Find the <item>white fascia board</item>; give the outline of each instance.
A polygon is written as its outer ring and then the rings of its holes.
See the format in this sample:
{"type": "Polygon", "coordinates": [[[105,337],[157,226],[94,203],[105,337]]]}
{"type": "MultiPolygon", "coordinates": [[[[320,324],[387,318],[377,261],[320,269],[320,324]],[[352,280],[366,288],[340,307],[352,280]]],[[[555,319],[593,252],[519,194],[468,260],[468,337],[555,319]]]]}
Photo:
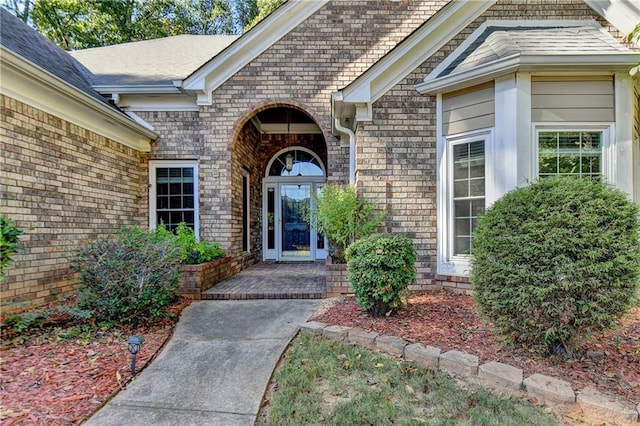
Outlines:
{"type": "Polygon", "coordinates": [[[135,122],[131,118],[96,99],[7,49],[1,48],[0,72],[3,81],[0,87],[0,93],[53,115],[139,151],[150,152],[150,140],[158,139],[158,135],[145,126],[135,122]]]}
{"type": "Polygon", "coordinates": [[[343,90],[343,97],[345,102],[354,103],[370,103],[374,102],[434,54],[451,39],[494,4],[497,0],[489,0],[485,1],[452,1],[438,12],[394,49],[343,90]]]}
{"type": "Polygon", "coordinates": [[[632,32],[635,27],[640,21],[640,3],[634,0],[584,0],[585,3],[610,23],[624,34],[627,35],[632,32]]]}
{"type": "Polygon", "coordinates": [[[102,94],[171,94],[180,93],[179,89],[173,85],[162,84],[152,85],[144,85],[92,85],[93,89],[102,94]]]}
{"type": "Polygon", "coordinates": [[[182,81],[181,85],[184,90],[198,92],[198,104],[210,104],[210,93],[216,89],[241,69],[271,46],[312,15],[325,5],[330,0],[289,0],[253,28],[236,40],[228,47],[206,64],[182,81]]]}
{"type": "Polygon", "coordinates": [[[595,28],[602,28],[595,20],[536,20],[488,20],[483,23],[467,38],[450,54],[427,75],[424,80],[425,83],[431,80],[434,80],[445,70],[483,34],[488,27],[500,27],[515,28],[525,26],[545,28],[562,27],[576,27],[591,26],[595,28]]]}
{"type": "Polygon", "coordinates": [[[453,74],[440,78],[424,82],[415,86],[420,94],[432,94],[440,92],[448,92],[461,89],[490,81],[500,76],[520,71],[524,72],[531,71],[549,70],[578,73],[598,71],[603,72],[627,71],[640,61],[640,53],[622,53],[617,52],[609,54],[601,54],[591,55],[587,54],[571,55],[564,54],[544,55],[515,55],[480,66],[467,71],[453,74]]]}
{"type": "Polygon", "coordinates": [[[495,61],[483,66],[477,67],[465,72],[451,74],[441,78],[424,82],[415,86],[416,90],[422,94],[432,94],[460,89],[466,87],[479,84],[490,81],[499,76],[516,72],[520,64],[520,55],[514,55],[512,56],[495,61]]]}
{"type": "Polygon", "coordinates": [[[117,105],[121,108],[127,111],[199,111],[199,106],[197,105],[195,96],[183,93],[178,94],[154,95],[129,95],[125,94],[117,96],[117,105]]]}
{"type": "Polygon", "coordinates": [[[561,54],[521,55],[520,60],[521,66],[525,68],[529,67],[542,67],[546,66],[563,67],[572,67],[576,66],[585,67],[602,67],[613,71],[622,69],[627,71],[632,67],[640,62],[640,53],[629,53],[614,52],[610,53],[588,54],[561,54]]]}
{"type": "Polygon", "coordinates": [[[142,126],[152,131],[155,131],[154,127],[132,111],[125,111],[125,114],[131,118],[133,120],[142,126]]]}

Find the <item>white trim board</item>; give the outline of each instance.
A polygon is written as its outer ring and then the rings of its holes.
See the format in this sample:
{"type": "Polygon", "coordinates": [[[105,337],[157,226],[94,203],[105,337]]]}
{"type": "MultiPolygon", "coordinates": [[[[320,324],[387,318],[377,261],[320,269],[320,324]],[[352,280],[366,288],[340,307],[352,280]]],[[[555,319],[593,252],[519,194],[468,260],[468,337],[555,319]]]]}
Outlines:
{"type": "Polygon", "coordinates": [[[258,56],[324,6],[329,0],[289,0],[270,15],[216,56],[210,61],[184,80],[173,83],[187,90],[197,92],[197,105],[211,105],[213,92],[236,73],[258,56]]]}
{"type": "Polygon", "coordinates": [[[70,122],[95,133],[142,152],[150,152],[150,141],[158,138],[157,134],[123,114],[76,88],[64,81],[3,47],[1,51],[1,64],[2,84],[0,88],[0,93],[70,122]]]}

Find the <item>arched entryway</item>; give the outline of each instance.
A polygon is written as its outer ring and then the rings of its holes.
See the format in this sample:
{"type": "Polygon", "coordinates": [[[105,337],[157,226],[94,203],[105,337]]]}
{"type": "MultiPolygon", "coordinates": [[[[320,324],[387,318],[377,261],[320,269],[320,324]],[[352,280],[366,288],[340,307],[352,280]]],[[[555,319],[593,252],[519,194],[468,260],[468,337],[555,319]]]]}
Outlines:
{"type": "Polygon", "coordinates": [[[241,269],[257,261],[312,261],[326,258],[326,245],[323,237],[317,235],[303,219],[314,206],[311,195],[322,187],[328,174],[328,147],[322,127],[303,107],[293,103],[260,106],[242,119],[231,148],[232,200],[231,208],[232,228],[232,252],[237,253],[241,269]]]}
{"type": "Polygon", "coordinates": [[[321,159],[312,150],[299,146],[294,146],[283,149],[275,154],[268,164],[263,182],[263,259],[279,261],[305,261],[326,259],[326,239],[310,227],[306,220],[315,207],[312,195],[321,189],[326,180],[326,169],[321,159]]]}

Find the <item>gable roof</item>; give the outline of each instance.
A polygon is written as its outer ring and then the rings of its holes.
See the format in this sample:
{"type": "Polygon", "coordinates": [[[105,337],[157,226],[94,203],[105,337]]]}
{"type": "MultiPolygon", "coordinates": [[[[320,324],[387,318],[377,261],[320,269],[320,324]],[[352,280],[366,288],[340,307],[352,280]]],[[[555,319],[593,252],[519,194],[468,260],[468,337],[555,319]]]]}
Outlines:
{"type": "Polygon", "coordinates": [[[421,93],[433,93],[446,90],[450,91],[492,80],[497,76],[519,71],[550,69],[561,71],[585,71],[589,70],[612,71],[627,71],[640,61],[640,54],[622,45],[595,21],[528,21],[524,27],[522,21],[486,21],[439,65],[415,88],[421,93]]]}
{"type": "Polygon", "coordinates": [[[254,59],[324,6],[330,0],[288,0],[273,12],[215,57],[181,82],[175,82],[185,90],[197,92],[197,104],[202,105],[211,105],[211,93],[254,59]]]}
{"type": "Polygon", "coordinates": [[[2,78],[0,93],[125,145],[140,151],[150,151],[150,141],[158,138],[146,123],[136,122],[110,103],[91,87],[92,79],[91,73],[82,66],[63,50],[12,15],[5,8],[0,8],[0,74],[2,78]]]}
{"type": "Polygon", "coordinates": [[[90,70],[94,77],[94,83],[97,88],[108,86],[167,86],[177,91],[172,81],[186,78],[214,57],[238,38],[238,36],[222,35],[181,35],[170,37],[74,51],[69,53],[90,70]]]}
{"type": "Polygon", "coordinates": [[[108,101],[92,87],[91,74],[78,62],[71,57],[68,53],[34,30],[22,21],[3,8],[0,8],[0,44],[7,49],[26,59],[83,92],[99,101],[108,105],[108,101]]]}
{"type": "MultiPolygon", "coordinates": [[[[406,77],[469,24],[497,2],[497,0],[484,0],[482,1],[451,1],[409,36],[371,67],[343,89],[332,94],[332,122],[336,131],[336,122],[354,126],[356,121],[369,121],[372,117],[372,104],[394,86],[406,77]],[[348,117],[355,117],[355,120],[347,120],[348,117]]],[[[640,19],[640,7],[626,0],[584,0],[585,3],[615,27],[624,33],[629,33],[640,19]]],[[[417,88],[422,91],[419,84],[417,88]]]]}
{"type": "Polygon", "coordinates": [[[524,56],[539,55],[608,55],[618,52],[631,52],[631,50],[620,44],[607,32],[594,22],[589,27],[586,22],[580,26],[544,27],[528,26],[506,27],[497,22],[495,26],[487,26],[481,35],[441,72],[438,77],[466,71],[492,62],[516,55],[524,56]]]}
{"type": "Polygon", "coordinates": [[[498,0],[485,0],[481,1],[451,1],[447,4],[387,54],[342,90],[332,93],[332,124],[346,116],[355,116],[355,120],[351,120],[351,127],[358,120],[371,121],[373,103],[435,53],[451,39],[480,15],[493,5],[498,0]]]}

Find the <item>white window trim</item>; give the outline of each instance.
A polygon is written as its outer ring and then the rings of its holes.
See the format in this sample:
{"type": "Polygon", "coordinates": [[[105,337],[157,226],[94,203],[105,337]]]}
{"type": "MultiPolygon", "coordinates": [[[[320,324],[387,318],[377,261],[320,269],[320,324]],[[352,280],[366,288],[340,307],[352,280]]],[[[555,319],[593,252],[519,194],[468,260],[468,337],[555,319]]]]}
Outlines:
{"type": "Polygon", "coordinates": [[[531,167],[533,180],[537,180],[539,173],[539,141],[538,136],[540,132],[551,132],[555,131],[562,132],[568,132],[573,131],[577,132],[594,131],[598,131],[602,132],[602,175],[608,183],[615,185],[615,162],[616,156],[614,150],[614,146],[610,141],[615,140],[614,129],[614,123],[608,122],[603,122],[599,123],[593,122],[535,122],[531,124],[533,129],[532,138],[532,144],[531,167]]]}
{"type": "Polygon", "coordinates": [[[471,255],[457,256],[452,255],[453,239],[453,176],[451,168],[452,146],[463,143],[483,141],[485,149],[485,208],[490,200],[495,199],[494,154],[494,128],[487,128],[450,136],[439,135],[442,142],[438,145],[438,160],[439,168],[437,186],[437,207],[438,215],[437,250],[437,271],[439,275],[469,276],[471,269],[471,255]]]}
{"type": "Polygon", "coordinates": [[[194,160],[149,160],[149,229],[152,230],[156,228],[156,210],[157,206],[156,180],[156,168],[175,167],[187,168],[191,166],[194,170],[194,233],[198,241],[200,236],[199,213],[199,175],[198,162],[194,160]]]}
{"type": "Polygon", "coordinates": [[[243,168],[242,173],[243,178],[246,178],[246,182],[243,182],[243,186],[246,186],[243,189],[243,195],[245,190],[247,195],[246,199],[247,200],[243,199],[243,215],[246,213],[247,218],[246,229],[244,229],[245,224],[243,222],[243,228],[242,233],[244,234],[246,230],[246,248],[245,253],[251,253],[251,211],[250,207],[251,195],[251,177],[250,172],[243,168]]]}

